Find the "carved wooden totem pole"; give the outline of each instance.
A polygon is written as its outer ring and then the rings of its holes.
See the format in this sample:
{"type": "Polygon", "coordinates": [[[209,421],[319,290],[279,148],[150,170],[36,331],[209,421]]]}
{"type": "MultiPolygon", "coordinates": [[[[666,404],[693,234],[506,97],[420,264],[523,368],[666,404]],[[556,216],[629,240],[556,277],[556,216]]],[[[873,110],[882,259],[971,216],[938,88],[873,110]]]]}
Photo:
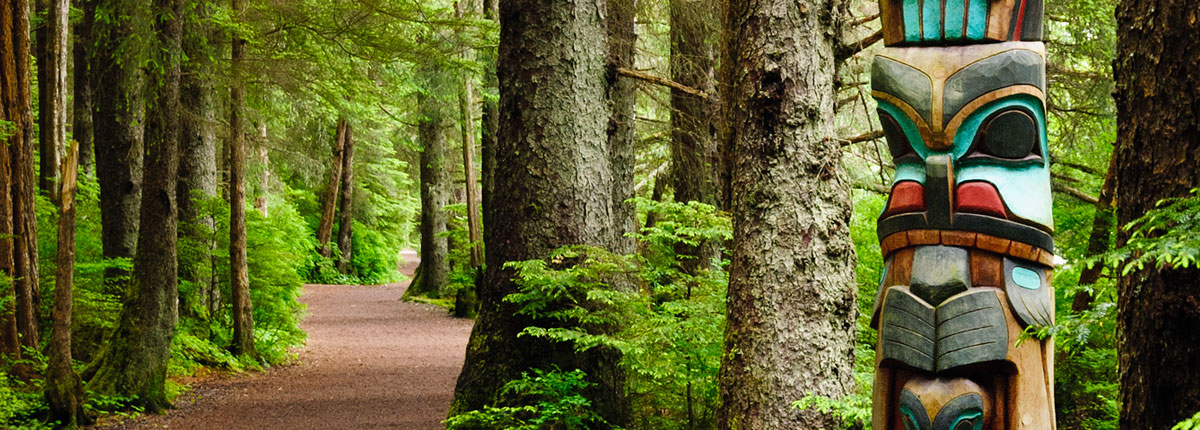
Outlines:
{"type": "Polygon", "coordinates": [[[885,46],[873,60],[872,87],[880,119],[897,171],[888,204],[877,224],[886,265],[871,325],[878,330],[873,427],[879,430],[1054,430],[1052,340],[1027,339],[1017,346],[1018,337],[1028,326],[1054,323],[1054,297],[1050,282],[1053,259],[1051,191],[1045,124],[1045,49],[1042,41],[1042,0],[880,0],[885,46]]]}

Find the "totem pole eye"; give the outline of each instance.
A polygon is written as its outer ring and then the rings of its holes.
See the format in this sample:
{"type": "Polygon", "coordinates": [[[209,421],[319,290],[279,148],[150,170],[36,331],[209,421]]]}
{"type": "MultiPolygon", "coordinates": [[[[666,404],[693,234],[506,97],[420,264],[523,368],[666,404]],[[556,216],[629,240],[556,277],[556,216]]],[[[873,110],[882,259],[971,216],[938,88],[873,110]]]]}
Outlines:
{"type": "Polygon", "coordinates": [[[888,146],[890,152],[894,160],[899,159],[905,156],[916,154],[902,128],[895,118],[885,111],[881,109],[877,111],[888,146]]]}
{"type": "Polygon", "coordinates": [[[1039,155],[1039,131],[1034,118],[1025,111],[1017,109],[1013,109],[995,113],[985,120],[977,133],[975,146],[977,151],[983,154],[1005,159],[1023,159],[1031,155],[1039,155]]]}

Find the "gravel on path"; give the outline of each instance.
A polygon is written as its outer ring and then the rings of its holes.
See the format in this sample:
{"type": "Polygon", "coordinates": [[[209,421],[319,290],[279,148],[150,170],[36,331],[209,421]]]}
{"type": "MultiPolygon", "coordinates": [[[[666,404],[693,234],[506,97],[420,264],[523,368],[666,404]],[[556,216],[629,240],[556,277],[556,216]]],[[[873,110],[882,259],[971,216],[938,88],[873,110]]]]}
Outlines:
{"type": "MultiPolygon", "coordinates": [[[[146,416],[103,427],[110,429],[359,429],[441,429],[451,401],[455,382],[463,361],[472,320],[451,318],[443,308],[399,301],[408,283],[378,286],[308,285],[300,301],[309,306],[302,326],[308,333],[307,345],[299,351],[299,363],[260,373],[203,379],[193,384],[193,389],[175,399],[177,408],[162,416],[146,416]]],[[[411,277],[418,256],[408,249],[402,255],[407,263],[402,270],[411,277]]]]}

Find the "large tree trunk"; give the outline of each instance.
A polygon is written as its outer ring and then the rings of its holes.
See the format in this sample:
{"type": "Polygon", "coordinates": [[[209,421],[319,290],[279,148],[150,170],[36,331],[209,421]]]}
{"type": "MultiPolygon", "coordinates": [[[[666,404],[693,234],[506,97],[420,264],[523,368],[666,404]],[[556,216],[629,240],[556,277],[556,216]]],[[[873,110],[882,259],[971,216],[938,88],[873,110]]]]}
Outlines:
{"type": "Polygon", "coordinates": [[[447,285],[449,272],[448,259],[448,238],[443,235],[447,227],[447,215],[444,208],[449,198],[449,187],[445,164],[446,142],[446,129],[449,125],[446,109],[449,90],[446,77],[438,75],[445,72],[431,67],[423,71],[427,91],[420,96],[418,101],[421,117],[418,127],[419,141],[421,145],[420,163],[421,211],[420,235],[421,239],[420,272],[409,291],[404,295],[436,295],[447,285]]]}
{"type": "MultiPolygon", "coordinates": [[[[1192,189],[1200,186],[1200,92],[1200,36],[1200,21],[1195,0],[1122,0],[1117,7],[1118,40],[1114,69],[1118,115],[1117,184],[1116,201],[1118,225],[1124,225],[1146,214],[1160,199],[1185,195],[1192,189]]],[[[1120,424],[1123,429],[1166,430],[1200,409],[1200,380],[1195,374],[1196,359],[1200,353],[1200,269],[1147,268],[1122,276],[1119,281],[1118,306],[1119,358],[1121,402],[1120,424]]],[[[1128,230],[1118,233],[1118,246],[1130,239],[1128,230]]]]}
{"type": "Polygon", "coordinates": [[[317,231],[318,252],[324,257],[328,257],[332,254],[329,245],[332,235],[341,184],[343,159],[347,132],[349,126],[344,118],[339,118],[336,128],[335,138],[332,152],[333,156],[330,166],[329,179],[322,204],[322,212],[317,231]]]}
{"type": "MultiPolygon", "coordinates": [[[[635,250],[635,241],[624,234],[637,231],[638,223],[635,204],[627,201],[634,197],[634,173],[636,165],[635,134],[636,83],[633,79],[615,76],[617,68],[634,69],[636,46],[636,24],[637,0],[608,0],[606,31],[608,42],[607,58],[611,83],[607,89],[611,109],[608,127],[608,146],[612,175],[613,225],[615,229],[610,251],[622,254],[632,254],[635,250]]],[[[629,280],[617,280],[623,284],[629,280]]]]}
{"type": "MultiPolygon", "coordinates": [[[[143,71],[137,65],[142,54],[135,47],[139,44],[128,44],[123,42],[138,37],[145,37],[149,32],[143,23],[146,19],[134,16],[147,8],[148,0],[97,0],[96,11],[105,13],[112,19],[96,20],[93,29],[96,50],[92,53],[91,84],[94,91],[94,112],[93,121],[96,170],[100,193],[103,257],[108,258],[132,258],[137,244],[142,172],[142,151],[144,127],[143,71]]],[[[123,283],[128,271],[112,269],[106,271],[106,278],[123,283]]]]}
{"type": "MultiPolygon", "coordinates": [[[[0,285],[3,289],[0,298],[9,304],[0,309],[0,364],[20,359],[20,341],[17,327],[15,286],[11,281],[17,274],[15,259],[17,240],[14,236],[17,222],[14,218],[14,187],[16,176],[11,152],[0,148],[0,273],[5,279],[0,285]]],[[[12,128],[3,141],[5,145],[20,146],[25,138],[21,125],[31,113],[28,105],[23,103],[18,90],[23,80],[18,75],[18,64],[24,57],[18,57],[17,34],[28,31],[19,27],[15,17],[19,5],[24,7],[24,2],[11,2],[0,7],[0,110],[0,120],[10,123],[12,128]]]]}
{"type": "Polygon", "coordinates": [[[217,197],[217,141],[215,133],[217,105],[213,97],[216,68],[211,59],[217,54],[210,43],[220,37],[206,23],[212,12],[210,4],[199,3],[196,10],[197,16],[189,18],[185,24],[184,52],[187,58],[181,77],[181,123],[179,181],[177,192],[180,224],[180,239],[192,242],[197,252],[180,261],[180,278],[200,286],[197,296],[181,298],[183,312],[188,313],[193,307],[208,306],[220,293],[214,277],[216,271],[201,270],[202,266],[212,267],[212,253],[216,246],[213,216],[199,207],[193,199],[212,199],[217,197]],[[189,299],[198,303],[188,303],[189,299]]]}
{"type": "Polygon", "coordinates": [[[147,113],[145,167],[146,178],[141,207],[141,226],[133,269],[134,277],[132,289],[125,302],[115,330],[101,354],[100,366],[88,387],[90,391],[103,395],[133,398],[133,403],[143,407],[149,412],[157,412],[170,406],[165,388],[166,371],[177,318],[177,213],[176,190],[180,126],[179,113],[183,0],[154,0],[155,40],[152,60],[161,66],[150,81],[154,84],[154,105],[147,113]]]}
{"type": "Polygon", "coordinates": [[[85,394],[81,378],[73,369],[71,349],[71,326],[73,310],[73,277],[75,257],[75,219],[76,215],[75,200],[79,153],[77,141],[70,148],[63,162],[60,214],[58,228],[56,264],[56,279],[54,297],[53,322],[47,356],[45,394],[52,418],[65,428],[75,428],[79,425],[86,425],[90,421],[84,409],[85,394]]]}
{"type": "Polygon", "coordinates": [[[94,43],[92,37],[96,0],[75,0],[81,14],[74,28],[73,67],[73,121],[71,127],[73,139],[80,144],[79,160],[81,173],[85,176],[92,174],[95,162],[93,147],[93,92],[91,83],[92,67],[92,54],[94,43]]]}
{"type": "MultiPolygon", "coordinates": [[[[245,138],[241,123],[245,106],[244,87],[244,53],[246,40],[235,31],[231,39],[230,126],[230,151],[229,155],[230,195],[230,239],[229,248],[231,271],[231,291],[233,330],[231,350],[236,354],[255,354],[253,325],[249,286],[246,243],[245,172],[245,138]]],[[[236,21],[241,21],[245,12],[243,0],[230,0],[231,10],[236,21]]]]}
{"type": "Polygon", "coordinates": [[[611,113],[606,79],[608,50],[604,3],[572,0],[552,2],[513,0],[500,4],[499,82],[501,127],[496,149],[494,193],[485,209],[489,220],[504,220],[485,227],[486,268],[481,285],[481,306],[451,409],[452,414],[479,409],[493,401],[503,385],[531,369],[583,369],[595,385],[585,393],[592,400],[594,410],[615,426],[628,423],[629,406],[624,394],[624,373],[618,365],[620,353],[601,347],[577,354],[570,344],[516,335],[533,321],[516,313],[516,306],[502,299],[517,290],[512,269],[504,267],[505,262],[547,258],[552,250],[569,243],[614,247],[618,223],[613,193],[613,173],[609,156],[608,126],[611,113]]]}
{"type": "Polygon", "coordinates": [[[851,215],[849,183],[840,165],[840,148],[833,138],[834,88],[834,5],[821,1],[796,2],[781,0],[756,2],[736,0],[729,3],[725,23],[726,107],[733,157],[732,195],[734,227],[725,348],[720,374],[721,406],[717,414],[720,428],[757,429],[837,428],[837,420],[814,409],[792,409],[789,404],[810,394],[839,398],[854,391],[853,373],[856,311],[855,254],[848,227],[851,215]]]}
{"type": "Polygon", "coordinates": [[[44,14],[45,19],[36,31],[37,43],[39,106],[39,148],[40,168],[38,178],[38,185],[41,192],[56,200],[56,184],[60,154],[66,145],[66,129],[67,60],[69,4],[68,0],[37,0],[39,14],[44,14]]]}
{"type": "Polygon", "coordinates": [[[14,262],[15,270],[13,278],[16,303],[17,328],[22,347],[39,349],[37,321],[40,302],[37,236],[35,208],[36,181],[34,163],[34,120],[32,116],[31,85],[30,76],[29,9],[26,2],[13,2],[13,14],[12,39],[16,54],[15,75],[15,87],[16,105],[26,113],[14,125],[22,131],[8,141],[12,166],[12,196],[14,231],[14,262]]]}
{"type": "MultiPolygon", "coordinates": [[[[671,183],[675,185],[674,196],[677,202],[696,201],[715,206],[721,201],[718,188],[720,159],[718,140],[712,122],[718,112],[712,98],[706,99],[672,88],[670,97],[671,133],[671,183]]],[[[670,5],[670,67],[672,80],[711,95],[715,94],[716,36],[719,32],[719,3],[714,0],[671,0],[670,5]]],[[[676,246],[676,253],[693,257],[683,261],[684,269],[693,274],[700,268],[710,267],[719,250],[717,243],[702,243],[695,246],[681,243],[676,246]]]]}
{"type": "Polygon", "coordinates": [[[338,247],[340,255],[338,265],[339,273],[349,274],[352,269],[352,245],[353,211],[354,171],[353,167],[354,159],[354,145],[352,128],[347,125],[345,133],[345,145],[342,170],[343,175],[339,216],[338,247]]]}

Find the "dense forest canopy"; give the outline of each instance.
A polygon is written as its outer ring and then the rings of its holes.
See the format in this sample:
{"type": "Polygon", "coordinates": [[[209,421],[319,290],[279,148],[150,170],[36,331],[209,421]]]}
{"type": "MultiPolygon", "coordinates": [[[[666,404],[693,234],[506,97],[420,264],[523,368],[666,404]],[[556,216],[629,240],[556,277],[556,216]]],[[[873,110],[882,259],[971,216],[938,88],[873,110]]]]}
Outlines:
{"type": "MultiPolygon", "coordinates": [[[[870,428],[878,336],[870,324],[887,269],[875,223],[888,206],[898,168],[872,92],[872,59],[885,42],[877,1],[562,0],[393,1],[12,0],[0,9],[0,359],[0,428],[74,428],[134,412],[167,413],[191,376],[214,370],[241,373],[294,364],[305,343],[303,293],[331,284],[374,285],[408,282],[404,300],[436,305],[475,324],[444,424],[448,428],[870,428]],[[420,263],[410,280],[397,271],[404,248],[418,249],[420,263]]],[[[1188,372],[1199,349],[1200,238],[1200,24],[1197,0],[1063,0],[1044,3],[1045,116],[1054,225],[1054,324],[1029,326],[1020,339],[1053,339],[1053,400],[1060,429],[1168,429],[1200,424],[1200,382],[1188,372]]]]}

